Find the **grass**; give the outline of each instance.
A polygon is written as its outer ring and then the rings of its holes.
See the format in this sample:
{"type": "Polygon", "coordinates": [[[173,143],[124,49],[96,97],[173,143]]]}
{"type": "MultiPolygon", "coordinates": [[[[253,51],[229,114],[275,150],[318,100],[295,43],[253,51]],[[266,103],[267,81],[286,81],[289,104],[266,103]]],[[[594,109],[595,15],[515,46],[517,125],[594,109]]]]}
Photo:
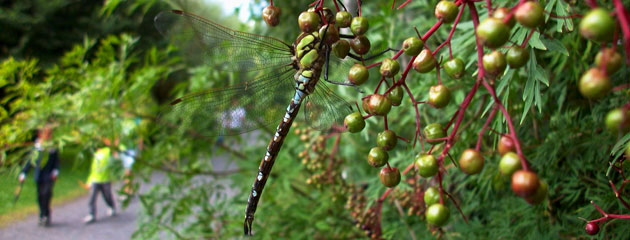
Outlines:
{"type": "MultiPolygon", "coordinates": [[[[19,200],[14,205],[13,203],[16,189],[18,185],[17,175],[11,174],[6,174],[0,175],[0,204],[0,227],[4,227],[11,223],[24,218],[32,214],[38,214],[39,210],[36,198],[36,185],[33,179],[33,171],[31,170],[28,175],[23,187],[19,200]]],[[[73,161],[69,161],[65,159],[73,159],[73,157],[63,154],[61,158],[59,178],[55,184],[53,191],[52,203],[54,212],[54,206],[70,201],[89,192],[84,189],[78,184],[78,180],[86,181],[89,169],[85,166],[76,166],[73,161]]]]}

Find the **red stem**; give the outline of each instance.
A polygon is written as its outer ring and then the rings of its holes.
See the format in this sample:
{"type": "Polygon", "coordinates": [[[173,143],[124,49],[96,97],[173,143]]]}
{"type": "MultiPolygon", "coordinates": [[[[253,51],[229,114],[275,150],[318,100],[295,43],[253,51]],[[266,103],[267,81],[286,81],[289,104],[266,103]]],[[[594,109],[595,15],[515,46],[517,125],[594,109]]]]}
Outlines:
{"type": "Polygon", "coordinates": [[[408,0],[406,1],[397,8],[399,10],[405,6],[412,1],[410,0],[408,0]]]}
{"type": "MultiPolygon", "coordinates": [[[[619,22],[624,36],[624,43],[626,55],[626,62],[630,62],[630,24],[625,8],[620,0],[613,0],[613,1],[619,22]]],[[[617,43],[612,43],[615,44],[617,43]]]]}
{"type": "Polygon", "coordinates": [[[486,121],[478,135],[477,143],[475,149],[478,153],[480,150],[481,145],[482,141],[482,138],[490,123],[493,119],[496,113],[498,108],[495,105],[492,110],[486,121]]]}

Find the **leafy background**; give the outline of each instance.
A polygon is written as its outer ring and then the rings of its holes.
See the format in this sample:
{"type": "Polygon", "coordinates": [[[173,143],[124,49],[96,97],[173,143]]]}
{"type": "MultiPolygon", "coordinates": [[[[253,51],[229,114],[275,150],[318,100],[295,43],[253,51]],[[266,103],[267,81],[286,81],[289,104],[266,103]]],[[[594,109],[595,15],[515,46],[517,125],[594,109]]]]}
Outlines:
{"type": "MultiPolygon", "coordinates": [[[[134,168],[138,180],[147,180],[155,173],[163,174],[166,180],[139,197],[143,207],[134,238],[233,238],[241,236],[243,213],[250,185],[270,134],[265,129],[256,134],[225,138],[218,146],[215,138],[199,137],[188,131],[177,131],[154,121],[163,103],[189,92],[230,85],[237,76],[221,71],[219,64],[225,59],[200,63],[198,53],[159,35],[153,26],[152,19],[160,11],[173,8],[189,10],[235,29],[273,36],[291,43],[299,31],[295,18],[311,1],[276,1],[276,5],[282,9],[281,25],[268,29],[260,17],[261,1],[253,1],[250,23],[241,23],[236,17],[223,15],[215,5],[189,1],[158,1],[154,0],[89,2],[59,0],[54,1],[10,1],[2,4],[0,39],[2,43],[0,73],[0,144],[5,146],[0,153],[2,174],[15,174],[30,148],[20,145],[32,140],[36,128],[49,120],[58,124],[53,141],[65,152],[76,152],[74,160],[78,166],[89,160],[101,137],[118,135],[123,119],[141,118],[139,130],[132,136],[122,136],[125,142],[141,136],[146,140],[145,149],[134,168]],[[226,176],[211,160],[225,155],[239,170],[226,176]]],[[[595,103],[582,98],[576,88],[578,77],[592,65],[599,46],[580,37],[576,30],[579,19],[549,18],[541,34],[535,33],[528,44],[531,49],[530,62],[522,69],[509,69],[496,84],[501,99],[513,117],[528,160],[541,178],[549,184],[549,199],[539,206],[531,206],[511,192],[508,182],[497,171],[499,157],[493,150],[499,135],[488,133],[481,147],[487,164],[481,175],[467,176],[451,166],[444,183],[469,219],[468,225],[452,207],[450,224],[445,227],[445,239],[499,239],[526,238],[533,239],[586,238],[583,219],[599,218],[599,214],[590,204],[591,200],[610,213],[628,213],[616,199],[607,180],[619,183],[621,179],[615,171],[607,175],[611,152],[617,155],[630,137],[614,136],[603,128],[603,118],[609,110],[626,103],[630,95],[629,89],[613,92],[595,103]]],[[[278,158],[257,212],[254,228],[255,237],[263,239],[282,238],[298,239],[365,238],[345,207],[349,193],[334,185],[306,184],[314,172],[305,165],[299,154],[319,133],[310,134],[304,142],[300,134],[290,133],[278,158]]],[[[433,8],[438,1],[413,1],[401,10],[391,10],[391,1],[365,1],[361,13],[369,18],[372,49],[399,48],[405,38],[415,35],[414,25],[422,34],[434,24],[433,8]]],[[[365,187],[364,193],[370,205],[385,191],[377,178],[378,171],[366,164],[367,154],[383,124],[371,117],[365,130],[359,134],[342,134],[337,157],[344,161],[337,170],[343,177],[339,184],[365,187]]],[[[443,77],[443,83],[454,91],[454,103],[461,103],[477,74],[473,26],[466,10],[453,39],[453,53],[466,61],[467,76],[459,80],[443,77]]],[[[383,237],[389,239],[435,239],[422,217],[406,214],[389,201],[384,204],[382,220],[383,237]]],[[[464,117],[464,124],[450,153],[454,156],[474,144],[491,104],[488,93],[480,89],[464,117]]],[[[415,130],[415,114],[406,96],[402,104],[390,113],[389,126],[401,136],[411,139],[415,130]]],[[[561,16],[584,12],[589,8],[581,1],[541,1],[546,11],[561,16]]],[[[430,86],[436,84],[435,74],[411,73],[408,82],[416,100],[425,100],[430,86]]],[[[390,154],[390,163],[400,169],[410,164],[419,148],[400,142],[390,154]]],[[[420,108],[422,125],[435,122],[447,123],[459,104],[451,104],[444,109],[420,108]]],[[[629,221],[613,220],[603,226],[598,238],[629,239],[629,221]]],[[[446,39],[451,28],[444,26],[426,42],[432,49],[446,39]]],[[[338,87],[333,90],[349,101],[358,101],[361,96],[354,89],[338,87]]],[[[625,67],[611,77],[613,85],[628,84],[629,69],[625,67]]],[[[518,25],[512,30],[511,42],[521,43],[528,32],[518,25]]],[[[371,78],[362,90],[372,92],[377,83],[378,71],[370,70],[371,78]]],[[[497,131],[506,132],[505,120],[499,116],[490,126],[497,131]]],[[[494,1],[495,5],[512,6],[518,1],[494,1]]],[[[476,3],[482,19],[488,14],[481,3],[476,3]]],[[[335,77],[342,81],[346,70],[337,68],[335,77]]],[[[330,151],[334,141],[327,141],[326,150],[330,151]]],[[[403,191],[410,187],[403,183],[398,187],[403,191]]],[[[603,6],[612,10],[612,4],[606,1],[603,6]]],[[[443,50],[440,57],[447,59],[449,54],[443,50]]],[[[627,187],[621,195],[630,195],[627,187]]],[[[403,57],[401,63],[407,63],[409,58],[403,57]]]]}

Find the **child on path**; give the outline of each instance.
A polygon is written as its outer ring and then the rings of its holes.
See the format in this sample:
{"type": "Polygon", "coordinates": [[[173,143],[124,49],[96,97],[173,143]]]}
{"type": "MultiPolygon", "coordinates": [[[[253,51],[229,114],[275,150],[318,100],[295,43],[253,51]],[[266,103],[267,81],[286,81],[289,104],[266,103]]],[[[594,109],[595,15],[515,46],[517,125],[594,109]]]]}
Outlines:
{"type": "MultiPolygon", "coordinates": [[[[111,149],[111,143],[109,139],[103,139],[104,147],[100,148],[96,151],[91,165],[90,172],[86,185],[90,186],[89,214],[84,219],[84,223],[88,224],[96,221],[96,199],[99,192],[102,193],[104,199],[108,207],[107,212],[108,216],[115,216],[115,204],[113,199],[111,187],[112,173],[109,166],[113,157],[118,154],[111,149]]],[[[117,139],[115,143],[117,145],[117,139]]]]}

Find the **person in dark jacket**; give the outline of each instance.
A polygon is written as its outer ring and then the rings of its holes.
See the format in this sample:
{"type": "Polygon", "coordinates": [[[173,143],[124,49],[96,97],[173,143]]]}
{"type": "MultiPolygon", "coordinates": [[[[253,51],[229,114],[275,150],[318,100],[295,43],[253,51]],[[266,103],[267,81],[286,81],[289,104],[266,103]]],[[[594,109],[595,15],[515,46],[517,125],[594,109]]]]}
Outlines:
{"type": "Polygon", "coordinates": [[[51,221],[50,210],[51,200],[53,191],[53,187],[59,173],[59,160],[58,150],[50,146],[47,142],[51,139],[52,129],[49,127],[45,127],[38,131],[38,137],[35,142],[34,161],[28,161],[22,170],[19,176],[20,184],[24,181],[28,172],[32,167],[34,170],[34,177],[37,187],[37,199],[40,210],[40,214],[39,225],[45,226],[49,226],[51,221]]]}

